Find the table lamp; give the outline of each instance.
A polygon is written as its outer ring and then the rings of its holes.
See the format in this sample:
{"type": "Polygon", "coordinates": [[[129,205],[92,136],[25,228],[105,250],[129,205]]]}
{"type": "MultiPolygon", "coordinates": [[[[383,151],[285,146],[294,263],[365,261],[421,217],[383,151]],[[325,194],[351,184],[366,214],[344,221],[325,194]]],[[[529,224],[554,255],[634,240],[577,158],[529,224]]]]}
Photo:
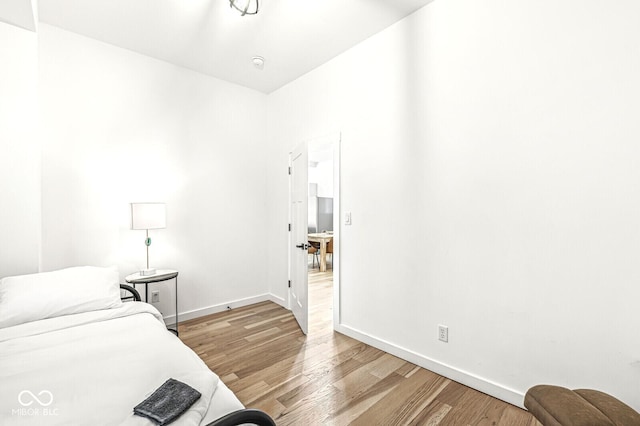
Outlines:
{"type": "Polygon", "coordinates": [[[149,267],[149,247],[151,244],[151,240],[149,237],[149,230],[166,228],[166,207],[165,203],[131,203],[131,216],[132,220],[131,225],[131,230],[146,230],[146,236],[145,242],[146,248],[146,269],[140,271],[141,276],[155,275],[157,269],[149,267]]]}

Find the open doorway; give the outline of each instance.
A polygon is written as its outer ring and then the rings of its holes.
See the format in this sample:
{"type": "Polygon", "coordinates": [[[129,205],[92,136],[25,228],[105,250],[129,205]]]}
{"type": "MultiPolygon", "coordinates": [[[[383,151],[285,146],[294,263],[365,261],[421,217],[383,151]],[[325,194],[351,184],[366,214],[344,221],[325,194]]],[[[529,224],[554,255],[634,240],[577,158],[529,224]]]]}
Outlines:
{"type": "Polygon", "coordinates": [[[302,142],[290,153],[289,173],[290,177],[289,246],[289,283],[288,304],[303,333],[309,333],[309,323],[313,321],[313,329],[318,324],[328,323],[334,329],[340,322],[339,301],[340,227],[340,133],[328,136],[302,142]],[[309,169],[318,167],[321,161],[325,162],[322,174],[326,176],[328,168],[330,178],[324,182],[325,188],[320,190],[320,195],[331,195],[332,201],[314,206],[315,217],[309,221],[309,202],[318,201],[318,181],[312,188],[313,200],[309,196],[309,169]],[[309,288],[309,270],[313,271],[316,267],[320,274],[311,276],[313,288],[309,288]],[[320,243],[311,250],[317,253],[308,254],[309,243],[320,243]],[[310,311],[321,314],[321,318],[310,318],[310,311]],[[310,154],[313,161],[309,167],[310,154]],[[311,291],[313,300],[308,300],[311,291]]]}
{"type": "Polygon", "coordinates": [[[308,175],[309,192],[308,215],[309,252],[308,260],[309,331],[333,329],[334,285],[334,277],[336,269],[336,248],[339,236],[339,171],[337,166],[339,150],[339,137],[318,139],[309,143],[308,162],[309,160],[308,175]]]}

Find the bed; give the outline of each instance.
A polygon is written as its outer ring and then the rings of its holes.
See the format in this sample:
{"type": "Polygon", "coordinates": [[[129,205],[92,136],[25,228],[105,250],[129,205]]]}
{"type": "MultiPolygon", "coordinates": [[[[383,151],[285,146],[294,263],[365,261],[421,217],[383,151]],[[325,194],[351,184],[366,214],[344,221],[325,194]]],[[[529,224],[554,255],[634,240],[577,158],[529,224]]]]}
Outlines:
{"type": "MultiPolygon", "coordinates": [[[[118,273],[111,268],[77,267],[58,271],[0,279],[0,425],[154,425],[151,420],[133,414],[133,407],[147,398],[169,378],[183,382],[200,392],[201,397],[172,424],[223,426],[250,423],[265,426],[276,425],[267,414],[258,410],[247,410],[227,387],[196,354],[167,329],[159,312],[151,305],[137,301],[122,302],[118,273]]],[[[123,286],[129,291],[139,300],[134,288],[123,286]]]]}

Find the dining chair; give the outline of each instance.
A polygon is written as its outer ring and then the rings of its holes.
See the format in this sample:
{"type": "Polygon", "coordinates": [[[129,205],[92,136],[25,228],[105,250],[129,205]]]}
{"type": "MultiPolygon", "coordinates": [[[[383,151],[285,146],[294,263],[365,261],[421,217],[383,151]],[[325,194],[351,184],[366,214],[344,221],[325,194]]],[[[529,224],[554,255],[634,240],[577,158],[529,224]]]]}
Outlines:
{"type": "Polygon", "coordinates": [[[308,254],[309,254],[313,255],[312,262],[312,268],[315,268],[315,264],[317,260],[318,265],[318,269],[320,267],[319,254],[319,243],[314,243],[309,241],[308,242],[308,246],[309,244],[308,250],[308,254]],[[314,245],[318,244],[318,246],[314,245]]]}
{"type": "Polygon", "coordinates": [[[327,255],[331,254],[331,269],[333,269],[333,238],[327,243],[326,250],[327,255]]]}

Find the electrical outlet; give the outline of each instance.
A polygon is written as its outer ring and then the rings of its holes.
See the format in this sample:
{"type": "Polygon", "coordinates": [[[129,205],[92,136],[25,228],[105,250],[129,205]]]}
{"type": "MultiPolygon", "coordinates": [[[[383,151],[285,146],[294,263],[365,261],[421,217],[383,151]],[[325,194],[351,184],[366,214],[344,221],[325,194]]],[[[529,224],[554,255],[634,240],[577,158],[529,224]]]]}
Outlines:
{"type": "Polygon", "coordinates": [[[439,325],[438,328],[438,338],[439,340],[444,342],[448,342],[448,327],[443,325],[439,325]]]}
{"type": "Polygon", "coordinates": [[[157,291],[152,291],[151,295],[152,297],[151,303],[157,303],[160,301],[159,294],[161,292],[157,291]]]}

